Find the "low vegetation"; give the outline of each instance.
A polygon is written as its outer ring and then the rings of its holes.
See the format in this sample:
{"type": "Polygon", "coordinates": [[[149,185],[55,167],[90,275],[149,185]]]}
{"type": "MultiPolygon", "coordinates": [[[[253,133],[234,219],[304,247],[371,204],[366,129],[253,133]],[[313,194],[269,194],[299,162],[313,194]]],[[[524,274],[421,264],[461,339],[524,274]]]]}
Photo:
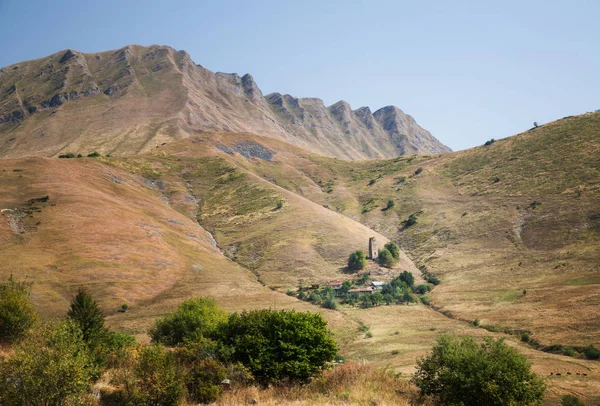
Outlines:
{"type": "Polygon", "coordinates": [[[348,259],[348,269],[352,271],[356,271],[364,269],[366,265],[366,256],[363,250],[358,250],[352,253],[351,253],[348,259]]]}
{"type": "Polygon", "coordinates": [[[27,331],[31,328],[37,319],[37,314],[33,306],[30,301],[32,283],[15,281],[11,274],[8,280],[0,285],[0,341],[14,341],[24,336],[27,331]]]}

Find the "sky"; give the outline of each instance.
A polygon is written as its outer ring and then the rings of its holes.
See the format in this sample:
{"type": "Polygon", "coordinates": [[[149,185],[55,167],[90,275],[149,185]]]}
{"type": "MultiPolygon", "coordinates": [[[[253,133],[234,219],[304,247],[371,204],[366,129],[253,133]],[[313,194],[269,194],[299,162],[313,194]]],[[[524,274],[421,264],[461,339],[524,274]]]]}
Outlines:
{"type": "Polygon", "coordinates": [[[600,109],[600,2],[580,0],[461,1],[343,0],[165,1],[141,0],[0,0],[0,67],[45,56],[69,48],[84,52],[96,52],[120,48],[129,44],[160,44],[187,51],[195,62],[213,71],[251,73],[265,95],[275,91],[299,97],[319,97],[328,105],[344,99],[355,109],[367,105],[374,111],[387,105],[396,105],[454,151],[479,145],[492,138],[499,139],[530,129],[535,121],[540,124],[564,117],[600,109]]]}

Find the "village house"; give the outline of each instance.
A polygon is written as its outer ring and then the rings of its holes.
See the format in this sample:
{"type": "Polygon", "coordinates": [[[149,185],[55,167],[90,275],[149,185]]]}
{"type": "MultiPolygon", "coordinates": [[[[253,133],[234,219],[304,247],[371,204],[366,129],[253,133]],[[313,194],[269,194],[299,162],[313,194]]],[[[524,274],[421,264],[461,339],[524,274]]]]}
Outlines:
{"type": "Polygon", "coordinates": [[[374,289],[381,290],[383,287],[387,282],[381,281],[373,281],[371,284],[371,285],[374,289]]]}
{"type": "Polygon", "coordinates": [[[373,292],[376,289],[371,286],[370,287],[362,288],[357,288],[351,289],[347,292],[351,294],[354,293],[360,295],[369,293],[369,294],[373,292]]]}
{"type": "Polygon", "coordinates": [[[328,286],[332,287],[334,290],[338,290],[342,289],[342,287],[343,283],[339,281],[329,282],[328,286]]]}

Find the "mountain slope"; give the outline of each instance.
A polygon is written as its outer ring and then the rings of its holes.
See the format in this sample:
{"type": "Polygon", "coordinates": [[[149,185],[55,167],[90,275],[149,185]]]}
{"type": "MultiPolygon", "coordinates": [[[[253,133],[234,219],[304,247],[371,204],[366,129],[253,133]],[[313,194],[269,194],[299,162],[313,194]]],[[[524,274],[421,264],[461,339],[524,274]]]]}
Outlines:
{"type": "Polygon", "coordinates": [[[265,97],[250,75],[214,73],[194,63],[185,52],[162,46],[144,47],[133,45],[118,50],[91,54],[68,50],[40,59],[21,63],[0,69],[0,156],[15,157],[29,155],[54,156],[68,151],[85,154],[94,151],[122,155],[148,151],[163,143],[207,131],[248,132],[282,140],[320,154],[349,159],[393,157],[405,154],[437,153],[450,151],[424,129],[418,126],[413,118],[392,105],[372,113],[366,106],[354,111],[343,100],[327,108],[320,99],[298,99],[291,96],[274,93],[265,97]]]}

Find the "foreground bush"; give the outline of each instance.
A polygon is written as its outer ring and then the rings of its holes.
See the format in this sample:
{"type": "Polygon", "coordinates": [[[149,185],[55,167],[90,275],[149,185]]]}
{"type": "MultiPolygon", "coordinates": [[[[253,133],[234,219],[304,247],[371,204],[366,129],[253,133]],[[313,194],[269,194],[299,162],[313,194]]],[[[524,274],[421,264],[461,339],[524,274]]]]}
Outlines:
{"type": "Polygon", "coordinates": [[[264,383],[286,380],[295,380],[304,381],[322,370],[326,364],[334,359],[337,353],[337,347],[327,328],[327,324],[319,314],[305,313],[290,311],[256,310],[239,314],[235,313],[230,316],[227,322],[220,330],[219,339],[233,349],[232,361],[240,362],[249,369],[257,381],[264,383]]]}
{"type": "Polygon", "coordinates": [[[185,301],[181,304],[176,312],[156,321],[149,333],[153,341],[172,346],[181,344],[187,339],[193,339],[204,336],[209,337],[214,334],[215,330],[220,323],[224,322],[227,318],[226,312],[220,309],[213,300],[204,298],[197,298],[185,301]]]}
{"type": "Polygon", "coordinates": [[[15,282],[11,274],[7,282],[0,284],[0,341],[11,341],[21,338],[33,325],[37,319],[37,314],[33,306],[30,301],[30,295],[32,284],[24,282],[15,282]]]}
{"type": "Polygon", "coordinates": [[[531,365],[521,354],[506,345],[502,339],[494,340],[487,337],[480,346],[470,336],[460,339],[442,334],[438,339],[431,354],[417,362],[418,368],[412,380],[420,389],[422,395],[431,395],[443,404],[468,406],[473,405],[531,405],[540,404],[545,390],[545,383],[531,371],[531,365]]]}
{"type": "Polygon", "coordinates": [[[28,336],[23,342],[15,348],[14,354],[0,364],[0,405],[77,405],[86,404],[89,400],[88,394],[94,379],[99,375],[80,330],[73,322],[67,321],[56,324],[46,326],[28,336]]]}

